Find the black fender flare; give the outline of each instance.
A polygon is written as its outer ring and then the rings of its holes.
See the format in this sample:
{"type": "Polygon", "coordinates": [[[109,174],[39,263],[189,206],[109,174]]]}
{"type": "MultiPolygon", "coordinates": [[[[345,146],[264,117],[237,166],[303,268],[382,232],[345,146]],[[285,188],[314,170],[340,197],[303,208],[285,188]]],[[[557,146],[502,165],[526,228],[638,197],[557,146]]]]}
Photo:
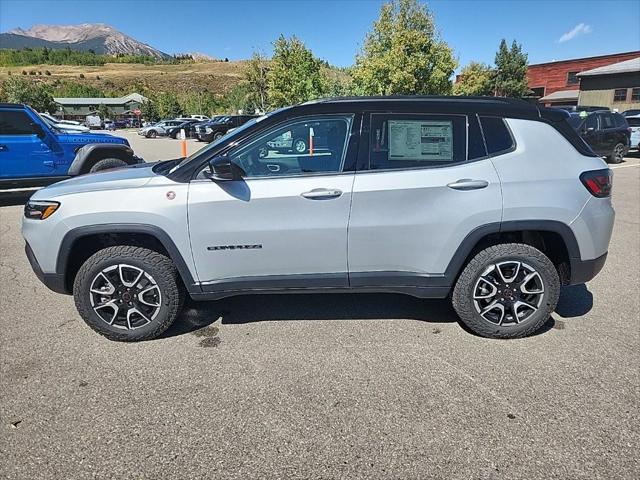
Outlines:
{"type": "MultiPolygon", "coordinates": [[[[99,234],[117,233],[130,234],[140,233],[150,235],[160,242],[167,252],[170,258],[173,262],[186,288],[189,293],[201,293],[201,289],[198,283],[194,279],[184,259],[182,254],[169,235],[162,229],[155,225],[131,223],[118,223],[114,224],[103,224],[84,226],[75,228],[67,232],[63,238],[58,253],[56,261],[56,274],[59,278],[66,279],[67,269],[70,259],[73,254],[73,247],[76,242],[84,237],[99,234]]],[[[66,293],[70,293],[70,286],[65,284],[66,293]]]]}
{"type": "Polygon", "coordinates": [[[569,226],[559,221],[551,220],[533,220],[523,220],[498,222],[487,224],[477,228],[469,233],[462,242],[448,265],[444,274],[440,279],[437,285],[453,286],[467,259],[478,243],[486,236],[492,234],[525,231],[546,231],[558,234],[564,242],[572,269],[576,263],[581,260],[581,256],[578,243],[576,239],[575,235],[569,226]]]}
{"type": "Polygon", "coordinates": [[[75,176],[81,174],[87,173],[96,159],[113,158],[117,158],[123,160],[129,165],[140,163],[140,159],[134,155],[134,153],[130,146],[123,144],[99,143],[90,143],[81,147],[76,151],[76,155],[68,171],[68,176],[75,176]]]}

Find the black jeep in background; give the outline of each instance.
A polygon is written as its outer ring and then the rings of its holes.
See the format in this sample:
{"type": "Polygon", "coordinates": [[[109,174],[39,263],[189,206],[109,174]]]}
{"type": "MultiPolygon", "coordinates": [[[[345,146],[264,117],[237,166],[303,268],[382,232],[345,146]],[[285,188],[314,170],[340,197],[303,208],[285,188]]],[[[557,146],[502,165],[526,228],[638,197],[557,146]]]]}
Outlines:
{"type": "Polygon", "coordinates": [[[256,116],[252,115],[234,115],[232,116],[225,116],[219,117],[209,122],[198,124],[197,131],[197,136],[198,140],[208,142],[216,141],[224,135],[230,130],[239,127],[256,116]]]}
{"type": "Polygon", "coordinates": [[[599,111],[588,113],[584,111],[580,113],[572,113],[568,121],[595,153],[606,158],[609,163],[620,163],[629,150],[631,130],[624,116],[618,113],[607,111],[599,111]]]}

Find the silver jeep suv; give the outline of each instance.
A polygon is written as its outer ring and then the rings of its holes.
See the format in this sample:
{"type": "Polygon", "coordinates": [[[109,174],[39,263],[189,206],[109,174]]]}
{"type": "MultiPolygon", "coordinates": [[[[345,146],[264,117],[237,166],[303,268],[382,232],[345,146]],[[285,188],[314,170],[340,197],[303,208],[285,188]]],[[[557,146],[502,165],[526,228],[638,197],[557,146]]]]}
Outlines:
{"type": "Polygon", "coordinates": [[[23,226],[27,255],[37,276],[53,291],[74,295],[79,313],[90,327],[112,340],[130,341],[154,338],[175,322],[187,294],[194,300],[214,300],[237,294],[307,292],[397,292],[430,299],[450,296],[461,321],[480,336],[507,338],[527,336],[542,327],[556,307],[561,285],[583,283],[594,277],[604,265],[614,221],[611,199],[611,172],[569,126],[566,112],[541,108],[515,99],[461,97],[366,97],[320,100],[280,110],[251,121],[188,158],[130,167],[68,179],[36,192],[25,207],[23,226]],[[305,151],[268,148],[281,137],[305,138],[305,151]]]}

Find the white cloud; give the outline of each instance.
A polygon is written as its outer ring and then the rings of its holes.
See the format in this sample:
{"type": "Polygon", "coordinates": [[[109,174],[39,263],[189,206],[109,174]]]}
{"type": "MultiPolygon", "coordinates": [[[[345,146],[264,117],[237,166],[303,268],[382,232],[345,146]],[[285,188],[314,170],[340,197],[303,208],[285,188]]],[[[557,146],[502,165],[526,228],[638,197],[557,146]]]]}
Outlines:
{"type": "Polygon", "coordinates": [[[584,34],[588,34],[592,32],[592,27],[589,25],[584,23],[580,23],[568,32],[564,33],[559,39],[558,42],[561,43],[571,40],[580,35],[584,34]]]}

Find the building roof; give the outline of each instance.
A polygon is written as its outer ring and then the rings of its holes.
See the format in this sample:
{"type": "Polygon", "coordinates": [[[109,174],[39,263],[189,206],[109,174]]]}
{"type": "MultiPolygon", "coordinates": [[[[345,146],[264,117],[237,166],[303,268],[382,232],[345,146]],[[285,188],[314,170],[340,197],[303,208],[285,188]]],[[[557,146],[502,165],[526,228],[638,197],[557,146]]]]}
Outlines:
{"type": "Polygon", "coordinates": [[[581,77],[588,76],[605,75],[627,73],[640,72],[640,57],[596,68],[578,73],[577,76],[581,77]]]}
{"type": "Polygon", "coordinates": [[[612,58],[630,55],[631,54],[636,54],[640,53],[640,51],[631,51],[627,52],[624,52],[586,57],[575,58],[559,60],[554,60],[552,61],[533,64],[529,64],[528,67],[534,67],[547,65],[567,63],[594,60],[608,58],[608,57],[612,58]]]}
{"type": "Polygon", "coordinates": [[[123,105],[129,102],[143,103],[147,101],[147,98],[137,93],[132,93],[123,97],[113,98],[115,97],[78,98],[60,97],[54,98],[54,102],[63,105],[123,105]]]}
{"type": "Polygon", "coordinates": [[[559,101],[574,101],[578,100],[579,92],[578,90],[565,90],[563,91],[557,91],[539,99],[540,102],[559,101]]]}

